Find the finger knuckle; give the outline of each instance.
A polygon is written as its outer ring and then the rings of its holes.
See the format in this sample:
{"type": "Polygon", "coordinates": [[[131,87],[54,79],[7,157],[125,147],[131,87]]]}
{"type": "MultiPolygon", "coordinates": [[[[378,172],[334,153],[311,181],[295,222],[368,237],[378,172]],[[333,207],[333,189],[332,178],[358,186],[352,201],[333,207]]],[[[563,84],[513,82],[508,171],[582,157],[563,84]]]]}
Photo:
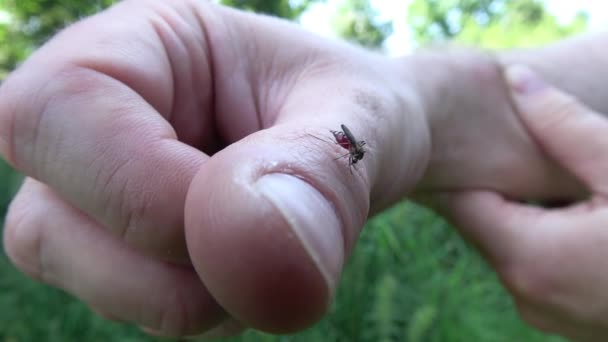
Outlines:
{"type": "Polygon", "coordinates": [[[80,93],[91,89],[91,77],[87,77],[81,68],[64,61],[43,76],[39,76],[33,73],[31,69],[24,65],[23,70],[19,70],[6,80],[0,89],[0,137],[6,144],[2,152],[11,165],[29,175],[39,178],[49,177],[44,171],[48,171],[47,166],[48,161],[57,159],[57,150],[50,147],[57,144],[50,144],[49,141],[56,141],[57,137],[61,135],[59,131],[65,127],[65,121],[57,120],[66,110],[60,105],[68,98],[67,94],[80,93]]]}

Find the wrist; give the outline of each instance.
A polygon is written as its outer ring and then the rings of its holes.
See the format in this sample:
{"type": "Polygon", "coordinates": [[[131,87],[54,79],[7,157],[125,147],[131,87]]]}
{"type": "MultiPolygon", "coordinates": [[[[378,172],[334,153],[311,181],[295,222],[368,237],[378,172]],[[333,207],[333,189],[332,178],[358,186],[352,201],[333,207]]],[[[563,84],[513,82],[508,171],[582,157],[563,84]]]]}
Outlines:
{"type": "MultiPolygon", "coordinates": [[[[417,96],[422,106],[430,133],[432,147],[430,153],[428,166],[415,191],[422,192],[450,188],[456,188],[469,182],[471,175],[459,171],[472,166],[472,158],[478,158],[478,147],[482,133],[478,130],[485,129],[499,135],[498,126],[490,123],[508,118],[509,126],[515,126],[519,124],[512,112],[508,95],[498,62],[492,55],[475,50],[463,49],[444,49],[422,51],[404,59],[404,63],[410,71],[410,82],[414,81],[417,96]]],[[[486,145],[492,142],[485,141],[486,145]]]]}
{"type": "MultiPolygon", "coordinates": [[[[397,76],[388,78],[396,82],[382,82],[395,85],[384,88],[393,90],[402,105],[395,115],[386,123],[387,141],[375,145],[382,146],[382,154],[387,156],[382,162],[372,198],[382,199],[381,208],[402,198],[407,194],[432,191],[442,188],[448,188],[466,181],[458,177],[462,174],[453,171],[468,157],[471,136],[467,130],[474,128],[476,123],[470,120],[472,108],[484,106],[478,100],[478,95],[483,87],[495,87],[502,79],[499,66],[491,56],[467,50],[441,51],[428,50],[415,53],[414,55],[395,59],[391,65],[394,69],[384,70],[383,74],[397,76]]],[[[509,104],[504,91],[500,90],[495,91],[504,97],[504,104],[509,104]]],[[[474,108],[476,114],[481,112],[481,108],[474,108]]],[[[377,200],[371,202],[377,205],[377,200]]]]}
{"type": "Polygon", "coordinates": [[[580,186],[557,167],[542,153],[521,123],[512,105],[510,94],[502,73],[502,65],[495,55],[470,49],[456,49],[445,51],[429,51],[416,54],[409,58],[418,94],[421,99],[431,135],[431,150],[427,169],[415,189],[416,194],[458,190],[483,189],[497,191],[516,198],[541,199],[579,192],[580,186]]]}

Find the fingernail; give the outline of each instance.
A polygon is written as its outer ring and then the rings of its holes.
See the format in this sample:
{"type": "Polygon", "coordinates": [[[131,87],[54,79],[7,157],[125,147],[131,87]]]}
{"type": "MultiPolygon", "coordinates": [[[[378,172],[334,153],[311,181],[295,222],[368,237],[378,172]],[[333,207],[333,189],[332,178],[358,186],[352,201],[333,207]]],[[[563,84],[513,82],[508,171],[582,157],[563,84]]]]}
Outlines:
{"type": "Polygon", "coordinates": [[[533,71],[529,67],[522,65],[514,65],[507,68],[505,72],[505,77],[510,86],[515,92],[526,95],[530,95],[539,91],[546,87],[546,83],[533,71]]]}
{"type": "Polygon", "coordinates": [[[301,243],[326,280],[330,292],[335,289],[336,282],[342,269],[344,254],[344,243],[340,223],[334,208],[330,202],[315,188],[303,180],[292,175],[273,173],[264,176],[259,179],[256,186],[260,193],[271,201],[282,214],[301,243]]]}

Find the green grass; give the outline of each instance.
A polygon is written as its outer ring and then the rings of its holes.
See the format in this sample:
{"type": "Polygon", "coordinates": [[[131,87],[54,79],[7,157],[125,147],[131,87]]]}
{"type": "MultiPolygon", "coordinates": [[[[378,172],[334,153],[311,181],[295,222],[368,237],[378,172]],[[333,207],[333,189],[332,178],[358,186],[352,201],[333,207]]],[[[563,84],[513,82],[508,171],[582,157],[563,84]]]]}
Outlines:
{"type": "MultiPolygon", "coordinates": [[[[403,203],[370,221],[365,229],[354,253],[348,264],[336,299],[325,319],[306,331],[292,336],[273,336],[251,331],[239,337],[226,341],[409,341],[413,342],[432,341],[485,341],[564,341],[532,331],[518,319],[509,297],[498,283],[494,274],[475,252],[466,245],[450,226],[430,212],[411,204],[403,203]]],[[[0,256],[0,342],[35,341],[159,341],[141,334],[135,327],[105,321],[90,313],[87,307],[61,292],[30,280],[15,270],[2,252],[0,256]]],[[[0,210],[4,210],[13,191],[16,177],[4,164],[0,164],[0,210]]]]}

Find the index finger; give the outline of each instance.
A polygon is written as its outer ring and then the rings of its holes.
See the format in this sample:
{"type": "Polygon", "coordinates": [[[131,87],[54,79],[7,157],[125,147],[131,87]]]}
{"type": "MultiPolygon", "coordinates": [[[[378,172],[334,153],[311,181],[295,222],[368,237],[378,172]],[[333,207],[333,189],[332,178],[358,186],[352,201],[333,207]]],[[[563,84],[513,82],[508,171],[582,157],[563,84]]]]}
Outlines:
{"type": "Polygon", "coordinates": [[[109,229],[124,236],[129,243],[145,251],[171,259],[187,258],[183,234],[183,208],[188,185],[193,175],[207,157],[201,151],[213,138],[211,116],[208,110],[211,100],[210,71],[199,17],[192,9],[191,1],[159,2],[125,1],[106,11],[69,27],[37,52],[3,83],[0,93],[0,137],[4,142],[2,149],[3,156],[16,168],[50,186],[70,203],[84,211],[109,229]]]}

